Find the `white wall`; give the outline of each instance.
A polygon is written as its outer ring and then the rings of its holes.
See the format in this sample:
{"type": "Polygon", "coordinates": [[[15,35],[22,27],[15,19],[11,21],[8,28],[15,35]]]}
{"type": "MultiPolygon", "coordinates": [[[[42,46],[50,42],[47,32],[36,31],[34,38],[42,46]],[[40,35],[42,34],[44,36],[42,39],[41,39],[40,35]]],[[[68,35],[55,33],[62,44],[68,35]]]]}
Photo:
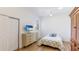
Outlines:
{"type": "Polygon", "coordinates": [[[64,15],[59,14],[61,15],[55,15],[51,17],[52,16],[42,18],[41,21],[40,25],[42,26],[40,26],[41,30],[41,35],[44,36],[48,34],[49,33],[53,33],[54,32],[62,36],[63,40],[68,41],[70,41],[71,35],[71,21],[69,16],[67,15],[62,14],[64,15]]]}
{"type": "Polygon", "coordinates": [[[36,20],[38,20],[38,18],[35,14],[31,12],[29,8],[16,8],[18,7],[14,8],[10,8],[12,7],[8,8],[7,7],[5,8],[0,8],[0,14],[3,14],[11,16],[20,18],[20,42],[19,43],[20,47],[22,47],[22,43],[21,34],[24,32],[23,27],[25,24],[30,24],[35,25],[36,24],[36,20]]]}

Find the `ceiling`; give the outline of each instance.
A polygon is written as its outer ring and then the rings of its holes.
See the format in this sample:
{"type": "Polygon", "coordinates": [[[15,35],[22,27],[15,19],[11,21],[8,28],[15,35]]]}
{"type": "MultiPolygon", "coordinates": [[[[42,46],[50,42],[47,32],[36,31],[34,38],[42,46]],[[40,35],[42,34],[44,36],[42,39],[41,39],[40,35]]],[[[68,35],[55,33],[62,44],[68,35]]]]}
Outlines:
{"type": "Polygon", "coordinates": [[[54,15],[58,15],[62,14],[66,15],[64,14],[69,15],[73,8],[74,7],[30,7],[29,9],[38,16],[44,16],[42,17],[49,16],[52,14],[52,17],[54,15]]]}
{"type": "Polygon", "coordinates": [[[7,8],[7,7],[6,8],[5,7],[3,8],[3,7],[2,8],[0,7],[0,10],[2,13],[5,12],[7,15],[10,9],[11,10],[15,12],[18,11],[17,13],[27,14],[28,13],[30,14],[30,13],[41,18],[41,17],[47,17],[47,16],[50,16],[52,14],[53,17],[54,15],[69,15],[71,11],[73,10],[74,7],[18,7],[18,8],[16,7],[15,8],[12,7],[12,8],[10,7],[10,8],[7,8]],[[5,11],[6,11],[6,12],[5,11]],[[23,11],[23,12],[22,11],[23,11]]]}

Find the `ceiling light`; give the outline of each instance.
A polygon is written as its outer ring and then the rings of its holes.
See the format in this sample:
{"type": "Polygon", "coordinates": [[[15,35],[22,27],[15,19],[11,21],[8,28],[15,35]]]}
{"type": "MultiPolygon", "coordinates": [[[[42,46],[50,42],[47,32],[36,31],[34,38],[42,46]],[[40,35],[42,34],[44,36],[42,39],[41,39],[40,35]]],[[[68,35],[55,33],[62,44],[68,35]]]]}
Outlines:
{"type": "Polygon", "coordinates": [[[51,13],[50,16],[53,16],[51,13]]]}
{"type": "Polygon", "coordinates": [[[59,10],[62,10],[64,8],[62,7],[58,7],[59,10]]]}

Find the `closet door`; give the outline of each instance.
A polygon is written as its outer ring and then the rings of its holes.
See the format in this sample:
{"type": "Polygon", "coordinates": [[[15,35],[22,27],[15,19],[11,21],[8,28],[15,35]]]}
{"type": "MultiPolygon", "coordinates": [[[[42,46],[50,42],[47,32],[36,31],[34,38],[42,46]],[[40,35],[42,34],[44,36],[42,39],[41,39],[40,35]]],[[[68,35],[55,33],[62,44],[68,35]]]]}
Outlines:
{"type": "Polygon", "coordinates": [[[0,51],[7,51],[16,50],[18,47],[18,20],[6,17],[7,16],[0,16],[0,51]]]}

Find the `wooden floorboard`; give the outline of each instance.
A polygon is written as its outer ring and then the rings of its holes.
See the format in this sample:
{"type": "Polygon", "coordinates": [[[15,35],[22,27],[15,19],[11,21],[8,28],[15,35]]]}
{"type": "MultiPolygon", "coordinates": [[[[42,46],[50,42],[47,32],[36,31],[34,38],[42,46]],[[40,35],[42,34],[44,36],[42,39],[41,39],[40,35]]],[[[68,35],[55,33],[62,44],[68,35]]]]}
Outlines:
{"type": "Polygon", "coordinates": [[[59,51],[59,49],[54,48],[47,46],[42,45],[40,46],[37,45],[37,42],[34,43],[24,48],[17,50],[20,51],[59,51]]]}
{"type": "MultiPolygon", "coordinates": [[[[38,46],[38,42],[36,42],[24,48],[19,49],[16,51],[61,51],[59,49],[47,46],[44,45],[38,46]]],[[[68,43],[64,42],[65,50],[66,51],[70,51],[70,45],[68,43]]]]}

